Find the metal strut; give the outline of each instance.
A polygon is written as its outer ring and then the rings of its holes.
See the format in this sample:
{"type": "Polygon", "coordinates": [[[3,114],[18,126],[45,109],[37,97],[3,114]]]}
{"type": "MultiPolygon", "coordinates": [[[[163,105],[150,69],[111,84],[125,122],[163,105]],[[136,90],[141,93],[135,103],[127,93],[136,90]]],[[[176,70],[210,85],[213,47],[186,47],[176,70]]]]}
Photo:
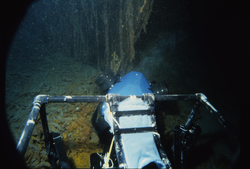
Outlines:
{"type": "MultiPolygon", "coordinates": [[[[237,136],[238,133],[234,131],[234,127],[232,127],[216,109],[208,102],[207,97],[203,93],[187,94],[174,94],[158,95],[154,95],[151,93],[147,93],[140,96],[121,96],[114,94],[101,95],[93,96],[60,96],[38,95],[33,99],[33,106],[24,128],[22,133],[17,144],[16,148],[19,152],[21,156],[24,156],[36,121],[40,111],[42,123],[45,136],[46,151],[48,155],[49,148],[47,147],[51,147],[49,140],[51,140],[48,127],[46,114],[45,109],[45,104],[57,102],[63,102],[61,103],[70,102],[106,102],[110,103],[110,107],[112,112],[116,112],[118,103],[119,102],[129,97],[133,97],[140,98],[148,104],[150,105],[156,100],[160,101],[161,100],[198,100],[195,105],[188,119],[188,120],[183,128],[188,128],[192,127],[192,118],[194,117],[195,113],[198,109],[200,103],[204,104],[211,114],[213,114],[219,122],[235,136],[237,136]]],[[[116,139],[114,139],[119,141],[119,134],[115,134],[116,139]]],[[[122,144],[117,141],[115,144],[116,147],[122,144]]],[[[117,124],[114,129],[117,129],[117,124]]],[[[118,152],[121,154],[123,152],[118,152]]],[[[125,164],[123,162],[124,166],[125,168],[125,164]]]]}

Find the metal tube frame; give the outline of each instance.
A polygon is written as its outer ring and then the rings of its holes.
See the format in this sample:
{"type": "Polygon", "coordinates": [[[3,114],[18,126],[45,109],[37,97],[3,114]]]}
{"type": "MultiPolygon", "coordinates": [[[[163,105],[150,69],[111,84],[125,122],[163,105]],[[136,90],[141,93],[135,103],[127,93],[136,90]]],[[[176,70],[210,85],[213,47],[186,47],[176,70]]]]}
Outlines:
{"type": "Polygon", "coordinates": [[[207,97],[202,93],[188,94],[175,94],[159,95],[155,95],[148,93],[141,96],[120,96],[116,94],[99,95],[93,96],[56,96],[42,95],[38,95],[34,98],[33,102],[33,106],[24,128],[17,144],[16,148],[23,158],[26,151],[32,132],[39,113],[40,112],[44,133],[45,135],[46,151],[48,154],[49,146],[49,139],[50,141],[49,131],[45,109],[45,104],[50,103],[57,103],[62,102],[60,103],[73,102],[106,102],[110,103],[114,96],[120,101],[121,101],[129,97],[135,97],[140,98],[143,100],[150,100],[148,99],[150,96],[152,101],[159,100],[157,101],[166,100],[197,100],[201,103],[205,105],[208,110],[213,114],[224,127],[228,129],[224,119],[222,115],[207,101],[207,97]]]}

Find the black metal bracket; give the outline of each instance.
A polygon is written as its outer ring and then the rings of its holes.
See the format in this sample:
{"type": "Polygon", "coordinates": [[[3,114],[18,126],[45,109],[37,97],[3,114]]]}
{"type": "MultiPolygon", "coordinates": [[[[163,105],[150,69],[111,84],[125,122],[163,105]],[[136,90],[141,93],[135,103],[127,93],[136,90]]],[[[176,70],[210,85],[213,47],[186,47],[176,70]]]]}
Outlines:
{"type": "Polygon", "coordinates": [[[114,112],[115,111],[116,113],[118,105],[118,104],[121,100],[121,98],[119,94],[115,94],[111,93],[112,94],[107,94],[107,101],[109,102],[110,108],[111,110],[109,111],[114,112]]]}
{"type": "Polygon", "coordinates": [[[165,165],[166,163],[166,168],[168,169],[172,168],[172,166],[163,147],[161,142],[160,135],[156,133],[154,135],[154,140],[156,145],[159,152],[159,154],[161,158],[164,163],[165,165]]]}
{"type": "Polygon", "coordinates": [[[198,101],[196,101],[194,106],[190,114],[184,127],[186,128],[184,129],[190,129],[193,123],[193,119],[194,121],[195,116],[197,113],[200,106],[200,102],[198,101]]]}
{"type": "Polygon", "coordinates": [[[51,140],[50,141],[50,146],[49,155],[48,153],[49,160],[52,166],[52,168],[55,168],[66,169],[70,168],[68,160],[63,144],[63,142],[59,133],[55,133],[54,132],[50,133],[51,140]]]}
{"type": "Polygon", "coordinates": [[[127,128],[119,129],[115,129],[114,132],[115,135],[126,134],[136,133],[151,132],[157,132],[157,127],[141,127],[139,128],[127,128]]]}
{"type": "Polygon", "coordinates": [[[124,116],[139,115],[150,115],[154,114],[154,110],[153,109],[150,109],[146,110],[142,110],[138,111],[140,110],[128,111],[117,111],[115,114],[116,117],[124,116]]]}
{"type": "Polygon", "coordinates": [[[45,104],[43,104],[41,105],[40,114],[40,118],[42,123],[44,138],[46,150],[46,155],[48,156],[50,149],[50,139],[51,141],[50,137],[48,125],[46,113],[45,106],[45,104]]]}

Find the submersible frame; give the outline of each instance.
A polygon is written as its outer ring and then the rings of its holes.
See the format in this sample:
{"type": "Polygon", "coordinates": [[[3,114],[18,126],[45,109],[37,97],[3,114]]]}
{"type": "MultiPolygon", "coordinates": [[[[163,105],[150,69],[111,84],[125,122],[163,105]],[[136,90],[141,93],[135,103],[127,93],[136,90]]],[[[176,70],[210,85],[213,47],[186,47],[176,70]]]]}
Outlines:
{"type": "MultiPolygon", "coordinates": [[[[46,152],[47,156],[53,156],[54,152],[56,155],[56,160],[59,160],[59,165],[60,163],[61,168],[69,168],[69,165],[67,157],[63,147],[62,140],[59,133],[50,133],[49,131],[46,112],[45,105],[49,103],[63,103],[70,102],[68,103],[77,102],[106,102],[111,103],[115,100],[121,101],[132,96],[121,96],[118,94],[106,94],[108,95],[82,96],[58,96],[42,95],[38,95],[34,98],[33,102],[33,106],[24,128],[17,144],[16,148],[22,157],[23,157],[25,153],[36,121],[39,113],[41,118],[45,139],[44,139],[46,147],[46,152]],[[55,144],[55,146],[51,145],[52,140],[55,144]]],[[[132,97],[140,98],[144,101],[149,102],[155,101],[172,100],[196,100],[195,108],[192,110],[190,115],[185,126],[189,128],[194,116],[198,109],[196,106],[201,103],[205,105],[205,106],[209,111],[211,113],[215,116],[220,123],[232,133],[225,120],[223,116],[207,101],[207,97],[202,93],[188,94],[176,94],[156,95],[150,94],[145,94],[138,96],[134,96],[132,97]]]]}

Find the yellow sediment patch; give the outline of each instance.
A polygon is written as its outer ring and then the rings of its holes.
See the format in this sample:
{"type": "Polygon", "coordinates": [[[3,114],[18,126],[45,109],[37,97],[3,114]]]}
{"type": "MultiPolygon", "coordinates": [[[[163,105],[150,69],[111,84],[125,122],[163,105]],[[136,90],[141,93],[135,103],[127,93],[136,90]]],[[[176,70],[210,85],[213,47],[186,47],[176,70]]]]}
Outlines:
{"type": "Polygon", "coordinates": [[[69,158],[71,162],[71,168],[90,168],[90,155],[93,153],[102,152],[102,149],[101,148],[97,149],[99,148],[95,149],[82,149],[75,151],[74,149],[72,152],[72,156],[71,154],[69,158]]]}

